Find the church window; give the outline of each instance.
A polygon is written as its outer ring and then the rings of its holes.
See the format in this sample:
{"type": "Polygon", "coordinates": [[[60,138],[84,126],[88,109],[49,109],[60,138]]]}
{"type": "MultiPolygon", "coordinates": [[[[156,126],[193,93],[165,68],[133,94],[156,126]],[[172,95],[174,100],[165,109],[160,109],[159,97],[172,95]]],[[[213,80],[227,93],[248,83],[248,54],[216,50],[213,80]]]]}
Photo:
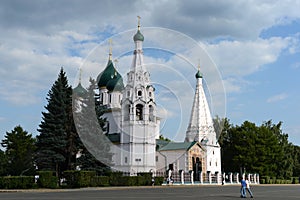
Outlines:
{"type": "Polygon", "coordinates": [[[100,97],[100,103],[103,103],[103,94],[101,92],[100,97]]]}
{"type": "Polygon", "coordinates": [[[158,162],[158,156],[156,156],[156,162],[158,162]]]}
{"type": "Polygon", "coordinates": [[[211,167],[211,160],[209,164],[210,164],[211,167]]]}
{"type": "Polygon", "coordinates": [[[130,97],[130,91],[127,91],[127,97],[130,97]]]}
{"type": "Polygon", "coordinates": [[[213,154],[214,156],[214,152],[213,150],[213,154]]]}
{"type": "Polygon", "coordinates": [[[149,91],[149,97],[153,96],[152,95],[151,91],[150,93],[149,91]]]}
{"type": "Polygon", "coordinates": [[[112,98],[111,94],[109,94],[109,103],[111,103],[111,98],[112,98]]]}
{"type": "Polygon", "coordinates": [[[142,91],[139,90],[138,92],[138,96],[142,96],[142,91]]]}
{"type": "Polygon", "coordinates": [[[154,121],[154,109],[152,105],[149,105],[149,121],[154,121]]]}
{"type": "Polygon", "coordinates": [[[143,120],[143,105],[139,104],[137,104],[136,107],[136,120],[143,120]]]}
{"type": "Polygon", "coordinates": [[[217,160],[215,164],[217,167],[217,160]]]}
{"type": "Polygon", "coordinates": [[[126,156],[124,160],[125,162],[126,164],[127,162],[127,158],[126,156]]]}
{"type": "Polygon", "coordinates": [[[124,109],[124,121],[128,121],[130,118],[130,105],[126,105],[124,109]]]}

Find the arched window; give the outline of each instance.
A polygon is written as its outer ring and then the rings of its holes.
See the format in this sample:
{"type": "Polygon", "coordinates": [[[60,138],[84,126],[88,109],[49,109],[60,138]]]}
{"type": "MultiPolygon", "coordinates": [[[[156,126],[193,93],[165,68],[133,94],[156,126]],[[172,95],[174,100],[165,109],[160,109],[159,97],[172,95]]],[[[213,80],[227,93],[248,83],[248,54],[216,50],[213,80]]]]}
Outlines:
{"type": "Polygon", "coordinates": [[[127,97],[130,97],[130,91],[127,91],[127,97]]]}
{"type": "Polygon", "coordinates": [[[140,89],[138,92],[138,96],[142,96],[142,91],[140,89]]]}
{"type": "Polygon", "coordinates": [[[130,120],[130,105],[126,105],[124,109],[124,121],[126,121],[130,120]]]}
{"type": "Polygon", "coordinates": [[[149,105],[149,121],[154,121],[154,109],[152,105],[149,105]]]}
{"type": "Polygon", "coordinates": [[[137,104],[136,107],[136,120],[143,120],[143,105],[139,104],[137,104]]]}

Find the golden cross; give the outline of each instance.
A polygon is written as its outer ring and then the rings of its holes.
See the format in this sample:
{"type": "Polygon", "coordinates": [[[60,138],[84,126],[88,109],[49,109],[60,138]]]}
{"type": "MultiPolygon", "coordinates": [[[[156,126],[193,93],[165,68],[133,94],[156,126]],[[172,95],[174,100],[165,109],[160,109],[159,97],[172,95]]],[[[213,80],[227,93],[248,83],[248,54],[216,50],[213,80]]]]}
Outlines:
{"type": "Polygon", "coordinates": [[[79,83],[81,83],[82,70],[82,68],[80,68],[79,71],[79,83]]]}
{"type": "Polygon", "coordinates": [[[198,71],[200,71],[200,57],[198,60],[198,71]]]}
{"type": "Polygon", "coordinates": [[[138,29],[140,29],[140,21],[141,17],[139,16],[137,16],[138,20],[138,29]]]}
{"type": "Polygon", "coordinates": [[[112,39],[110,38],[108,39],[109,47],[109,58],[111,61],[112,57],[112,39]]]}

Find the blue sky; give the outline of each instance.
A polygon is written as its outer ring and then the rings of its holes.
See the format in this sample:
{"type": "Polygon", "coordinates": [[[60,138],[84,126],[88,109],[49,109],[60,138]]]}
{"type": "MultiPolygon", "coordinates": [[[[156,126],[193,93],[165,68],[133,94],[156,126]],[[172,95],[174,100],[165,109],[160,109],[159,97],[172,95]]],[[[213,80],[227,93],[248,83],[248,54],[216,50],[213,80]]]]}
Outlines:
{"type": "Polygon", "coordinates": [[[56,78],[61,66],[63,66],[72,85],[77,85],[79,67],[83,68],[83,76],[87,79],[89,75],[95,77],[104,69],[107,59],[108,46],[106,40],[110,37],[114,37],[113,52],[115,57],[119,59],[117,66],[126,81],[126,74],[131,64],[131,56],[129,52],[134,48],[132,37],[136,30],[137,15],[141,15],[142,31],[145,37],[145,47],[158,48],[144,53],[152,79],[158,87],[157,100],[163,119],[162,134],[178,140],[177,133],[184,134],[189,116],[195,84],[194,76],[198,58],[212,99],[213,115],[220,113],[230,119],[232,124],[240,124],[246,120],[260,124],[271,119],[274,123],[283,122],[283,131],[289,134],[289,141],[300,146],[300,86],[300,1],[222,1],[198,0],[178,1],[174,0],[158,1],[96,1],[92,0],[84,1],[35,1],[31,0],[23,1],[10,0],[0,2],[0,127],[0,139],[18,124],[34,135],[39,134],[36,130],[41,120],[41,114],[46,104],[46,95],[56,78]],[[225,90],[226,102],[219,104],[218,95],[225,91],[215,83],[213,76],[221,80],[225,90]],[[208,63],[210,58],[219,74],[213,74],[208,63]],[[201,47],[204,51],[194,50],[195,43],[201,47]],[[185,55],[186,60],[175,55],[185,55]]]}

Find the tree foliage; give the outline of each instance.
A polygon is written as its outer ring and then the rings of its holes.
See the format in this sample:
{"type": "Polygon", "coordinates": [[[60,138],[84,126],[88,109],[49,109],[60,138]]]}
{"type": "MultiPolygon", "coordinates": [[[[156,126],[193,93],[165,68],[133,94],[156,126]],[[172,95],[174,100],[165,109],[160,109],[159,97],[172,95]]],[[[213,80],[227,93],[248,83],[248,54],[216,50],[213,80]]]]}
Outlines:
{"type": "Polygon", "coordinates": [[[58,176],[63,170],[71,170],[75,168],[75,164],[77,149],[76,144],[78,140],[78,136],[76,131],[73,118],[72,105],[72,88],[68,85],[68,81],[62,67],[61,69],[58,78],[55,82],[50,90],[49,90],[47,98],[48,104],[45,106],[46,112],[42,112],[42,121],[40,125],[38,130],[40,133],[37,137],[37,151],[36,160],[39,170],[52,170],[56,171],[58,176]]]}
{"type": "Polygon", "coordinates": [[[16,126],[11,132],[7,132],[2,141],[1,145],[6,148],[5,154],[1,152],[0,158],[0,162],[2,162],[3,166],[1,166],[0,173],[5,174],[2,170],[6,170],[6,174],[14,176],[17,175],[33,175],[35,170],[34,162],[35,140],[31,135],[20,126],[16,126]]]}
{"type": "Polygon", "coordinates": [[[221,146],[222,162],[223,170],[229,172],[246,172],[244,171],[255,172],[264,175],[281,178],[288,178],[293,176],[293,171],[295,170],[294,161],[299,156],[292,152],[299,150],[288,141],[288,135],[283,133],[281,129],[282,123],[273,124],[271,120],[266,122],[259,126],[246,120],[241,126],[234,126],[230,124],[228,119],[225,119],[224,128],[221,133],[219,140],[221,146]]]}
{"type": "Polygon", "coordinates": [[[109,171],[112,164],[112,155],[109,144],[111,143],[104,133],[105,129],[106,119],[102,119],[103,112],[95,96],[94,90],[96,89],[96,82],[92,79],[90,79],[90,85],[85,96],[82,96],[76,99],[77,103],[77,110],[75,116],[75,120],[80,137],[82,142],[80,147],[81,151],[81,155],[78,159],[78,163],[79,167],[83,170],[94,170],[99,174],[103,174],[108,171],[109,171]]]}

